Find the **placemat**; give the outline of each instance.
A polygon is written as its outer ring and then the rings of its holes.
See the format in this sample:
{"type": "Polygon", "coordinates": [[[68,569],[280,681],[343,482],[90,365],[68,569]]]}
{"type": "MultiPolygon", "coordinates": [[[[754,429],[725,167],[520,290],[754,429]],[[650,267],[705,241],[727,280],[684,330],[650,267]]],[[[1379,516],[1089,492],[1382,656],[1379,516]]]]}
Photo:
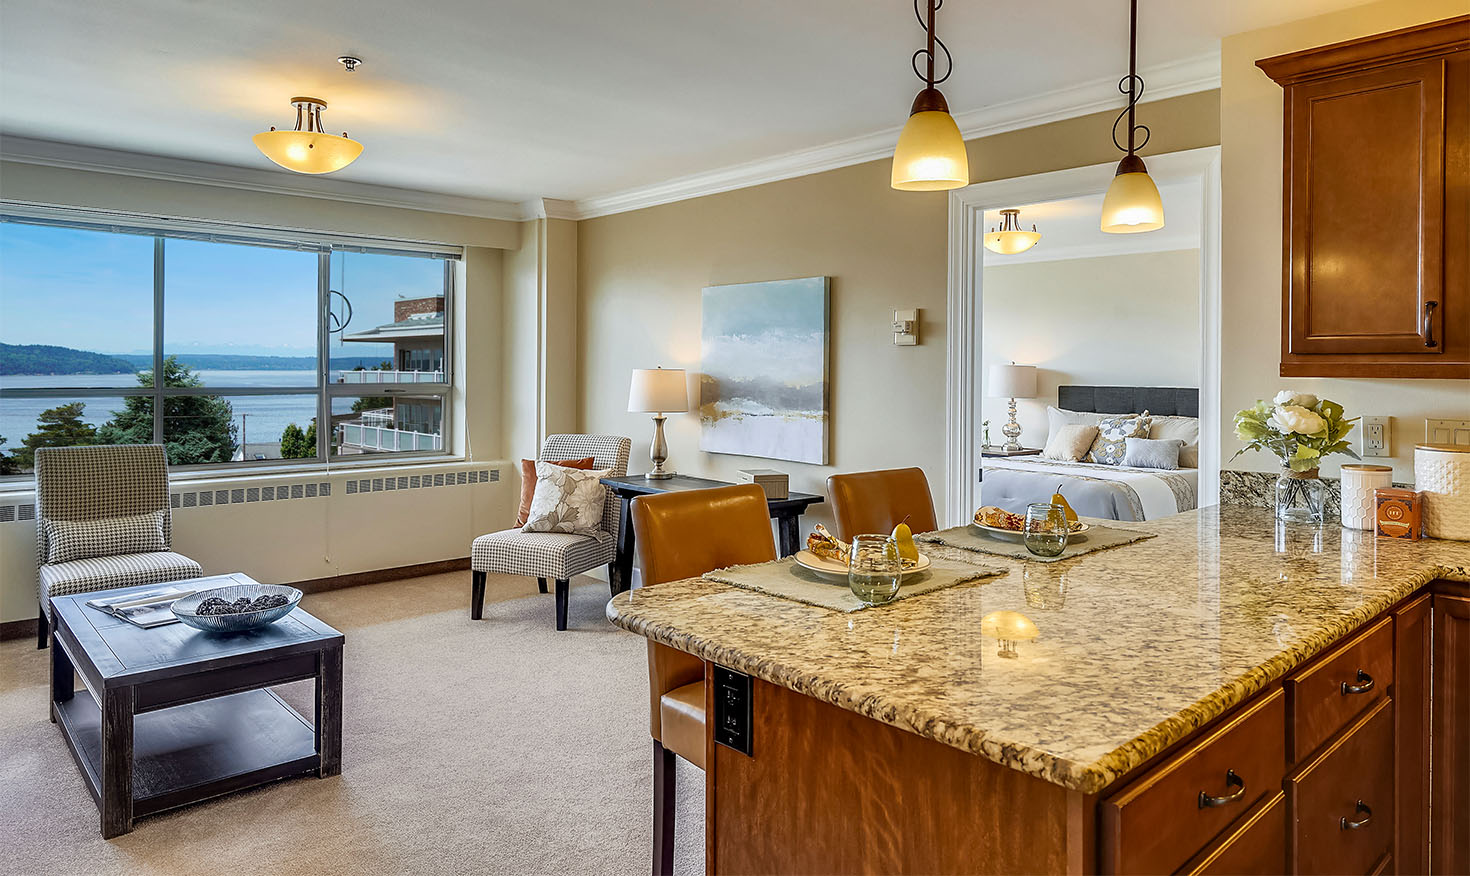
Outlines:
{"type": "MultiPolygon", "coordinates": [[[[791,557],[766,563],[730,567],[709,572],[701,577],[705,579],[840,612],[849,613],[869,608],[851,592],[845,579],[830,579],[804,568],[791,557]]],[[[1003,570],[970,563],[930,556],[931,566],[922,572],[904,574],[896,601],[983,578],[1006,574],[1003,570]]]]}
{"type": "Polygon", "coordinates": [[[1027,550],[1019,534],[1014,537],[994,535],[971,526],[964,525],[916,536],[916,541],[934,543],[955,548],[1010,557],[1028,561],[1053,562],[1069,559],[1092,552],[1128,544],[1155,537],[1153,534],[1092,524],[1091,528],[1082,541],[1070,540],[1063,552],[1057,557],[1044,557],[1036,555],[1027,550]]]}

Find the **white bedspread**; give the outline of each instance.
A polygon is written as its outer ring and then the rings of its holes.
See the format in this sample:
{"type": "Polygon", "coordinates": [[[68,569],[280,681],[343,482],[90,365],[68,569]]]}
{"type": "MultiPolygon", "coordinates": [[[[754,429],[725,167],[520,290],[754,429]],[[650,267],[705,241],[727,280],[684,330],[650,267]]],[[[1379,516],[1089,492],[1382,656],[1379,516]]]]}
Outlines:
{"type": "MultiPolygon", "coordinates": [[[[1039,476],[1055,474],[1060,477],[1113,482],[1125,486],[1135,495],[1142,512],[1141,519],[1149,520],[1191,510],[1197,506],[1198,486],[1198,469],[1164,470],[1136,468],[1088,463],[1073,463],[1042,459],[1038,457],[1013,457],[1009,458],[985,458],[983,468],[988,472],[993,470],[1023,472],[1039,476]]],[[[1042,490],[1039,483],[1034,497],[1026,497],[1028,501],[1046,501],[1051,489],[1042,490]]],[[[996,505],[985,498],[985,482],[982,480],[982,501],[996,505]]],[[[1120,516],[1114,519],[1127,519],[1120,516]]]]}

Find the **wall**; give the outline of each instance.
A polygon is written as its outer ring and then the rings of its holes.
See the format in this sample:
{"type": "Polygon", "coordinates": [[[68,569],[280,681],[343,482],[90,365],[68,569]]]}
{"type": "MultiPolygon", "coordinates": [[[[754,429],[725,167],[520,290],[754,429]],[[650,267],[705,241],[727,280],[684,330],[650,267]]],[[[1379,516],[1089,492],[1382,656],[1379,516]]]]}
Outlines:
{"type": "MultiPolygon", "coordinates": [[[[1413,444],[1423,441],[1425,417],[1470,417],[1470,382],[1447,380],[1289,379],[1279,377],[1281,284],[1282,90],[1253,65],[1259,59],[1464,14],[1467,10],[1465,0],[1383,0],[1339,12],[1229,37],[1222,42],[1221,136],[1222,152],[1222,457],[1228,468],[1265,471],[1278,469],[1273,457],[1257,453],[1227,462],[1240,444],[1230,425],[1234,412],[1283,388],[1302,389],[1344,404],[1350,415],[1392,415],[1392,455],[1391,461],[1398,481],[1413,481],[1413,444]]],[[[1323,466],[1323,474],[1335,476],[1343,456],[1323,466]]]]}
{"type": "MultiPolygon", "coordinates": [[[[1013,361],[1038,366],[1038,399],[1016,401],[1024,446],[1041,447],[1047,436],[1046,406],[1057,404],[1057,387],[1062,384],[1198,386],[1200,366],[1199,333],[1199,250],[1188,250],[1016,264],[987,265],[984,269],[982,310],[984,365],[982,384],[988,386],[989,365],[1013,361]]],[[[1006,399],[985,397],[981,415],[990,421],[991,442],[1003,443],[1001,428],[1007,418],[1006,399]]]]}
{"type": "MultiPolygon", "coordinates": [[[[519,481],[503,463],[505,440],[517,413],[508,407],[502,354],[506,307],[502,287],[508,273],[500,246],[519,247],[523,223],[389,208],[104,173],[4,162],[0,167],[6,199],[56,205],[94,207],[162,216],[173,216],[461,245],[467,248],[456,275],[456,363],[463,385],[450,401],[455,420],[467,428],[453,440],[470,463],[378,469],[349,476],[343,471],[262,475],[206,481],[175,478],[173,491],[332,484],[331,494],[284,501],[231,503],[175,510],[175,549],[200,561],[208,573],[243,571],[267,582],[289,582],[468,556],[471,538],[512,522],[519,481]],[[496,481],[457,483],[458,475],[472,471],[495,472],[496,481]],[[348,492],[349,480],[383,481],[380,491],[348,492]],[[423,478],[434,473],[455,479],[455,485],[425,488],[423,478]]],[[[18,511],[13,522],[0,522],[0,622],[33,618],[36,609],[35,524],[18,511]]],[[[0,489],[0,505],[19,509],[34,501],[28,485],[0,489]]]]}
{"type": "MultiPolygon", "coordinates": [[[[646,471],[652,427],[648,416],[625,412],[630,369],[660,365],[698,370],[701,291],[703,286],[806,276],[831,275],[831,417],[829,465],[818,466],[700,453],[696,415],[672,415],[666,428],[673,467],[687,473],[730,479],[737,469],[772,466],[791,473],[792,489],[825,493],[825,477],[832,472],[914,465],[925,468],[938,506],[945,495],[944,447],[947,196],[943,193],[901,193],[889,188],[889,162],[878,161],[790,180],[581,222],[579,252],[580,428],[629,435],[634,441],[634,471],[646,471]],[[914,307],[920,308],[920,346],[895,348],[891,342],[892,309],[914,307]]],[[[969,145],[971,171],[976,182],[1093,164],[1117,158],[1108,136],[1113,113],[1100,113],[972,141],[969,145]]],[[[1207,92],[1146,104],[1140,116],[1155,132],[1149,152],[1168,152],[1218,143],[1218,93],[1207,92]]],[[[817,505],[807,523],[831,519],[828,510],[817,505]]]]}

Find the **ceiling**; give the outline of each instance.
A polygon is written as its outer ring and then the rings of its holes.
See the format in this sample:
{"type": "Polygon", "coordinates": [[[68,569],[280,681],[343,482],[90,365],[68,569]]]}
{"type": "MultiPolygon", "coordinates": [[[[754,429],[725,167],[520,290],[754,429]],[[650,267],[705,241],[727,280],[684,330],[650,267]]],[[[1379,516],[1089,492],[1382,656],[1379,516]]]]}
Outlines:
{"type": "MultiPolygon", "coordinates": [[[[735,2],[649,0],[505,2],[501,0],[251,0],[130,0],[123,2],[0,0],[0,134],[271,171],[249,140],[258,130],[295,123],[288,99],[301,93],[327,99],[327,129],[348,132],[366,145],[363,157],[332,179],[505,202],[544,198],[583,201],[718,171],[739,184],[740,172],[723,170],[813,150],[827,162],[849,163],[890,147],[920,84],[909,68],[909,56],[923,41],[908,0],[742,0],[735,2]],[[334,60],[346,52],[365,60],[349,75],[334,60]]],[[[1051,0],[1035,3],[952,0],[938,15],[939,34],[955,55],[955,74],[942,88],[967,131],[1048,95],[1052,104],[1119,105],[1115,85],[1126,66],[1125,0],[1051,0]]],[[[1368,2],[1363,0],[1141,0],[1139,61],[1158,95],[1214,87],[1221,36],[1368,2]]]]}
{"type": "MultiPolygon", "coordinates": [[[[1022,253],[1003,256],[984,249],[984,266],[991,266],[1196,248],[1200,247],[1203,209],[1201,185],[1196,180],[1158,185],[1165,212],[1165,227],[1156,231],[1132,234],[1114,234],[1101,231],[1100,219],[1104,193],[1029,205],[1020,205],[1019,225],[1026,230],[1034,228],[1043,235],[1037,245],[1022,253]]],[[[984,231],[999,227],[1002,219],[998,210],[985,210],[984,231]]]]}

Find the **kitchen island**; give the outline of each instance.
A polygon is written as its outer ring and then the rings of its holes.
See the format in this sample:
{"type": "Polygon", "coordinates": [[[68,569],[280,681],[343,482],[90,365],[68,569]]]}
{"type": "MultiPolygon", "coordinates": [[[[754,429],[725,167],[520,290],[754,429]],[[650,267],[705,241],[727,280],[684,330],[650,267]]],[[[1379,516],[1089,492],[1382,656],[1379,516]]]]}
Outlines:
{"type": "Polygon", "coordinates": [[[1261,868],[1307,872],[1319,866],[1425,870],[1431,830],[1441,871],[1470,854],[1463,809],[1470,777],[1467,676],[1470,672],[1470,542],[1385,540],[1335,527],[1278,526],[1268,510],[1225,505],[1123,527],[1157,537],[1057,563],[1024,562],[930,544],[922,550],[1006,570],[1004,575],[848,615],[697,579],[620,594],[607,607],[614,624],[708,661],[707,866],[711,872],[1131,872],[1261,868]],[[1362,759],[1388,762],[1387,779],[1353,764],[1379,795],[1377,822],[1348,803],[1342,813],[1306,809],[1329,777],[1362,759]],[[714,742],[714,726],[727,716],[712,675],[716,665],[748,676],[748,754],[714,742]],[[1018,631],[1014,640],[981,635],[982,621],[1001,611],[1018,631]],[[1435,781],[1430,788],[1430,722],[1437,722],[1435,781]],[[1330,823],[1341,828],[1342,836],[1318,839],[1318,822],[1330,823]],[[1347,858],[1322,858],[1344,837],[1347,858]],[[1441,810],[1431,824],[1427,804],[1431,794],[1441,810]],[[1430,714],[1430,686],[1443,694],[1430,714]]]}

